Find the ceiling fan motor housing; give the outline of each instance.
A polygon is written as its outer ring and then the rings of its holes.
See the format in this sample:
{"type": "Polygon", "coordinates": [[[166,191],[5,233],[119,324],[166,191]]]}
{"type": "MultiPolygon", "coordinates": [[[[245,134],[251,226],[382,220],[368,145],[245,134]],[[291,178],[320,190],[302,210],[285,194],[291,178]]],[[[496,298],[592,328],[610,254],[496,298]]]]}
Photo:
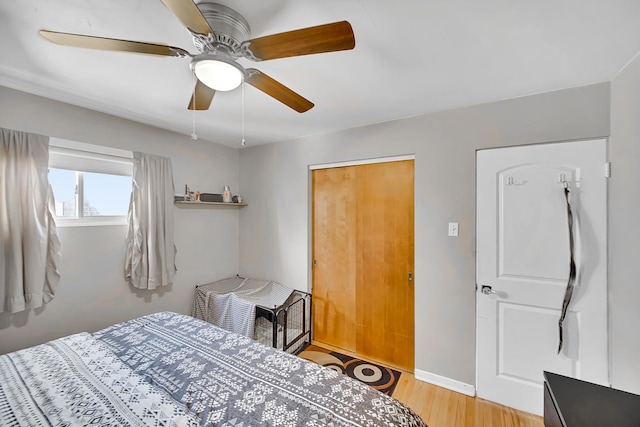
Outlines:
{"type": "Polygon", "coordinates": [[[222,47],[227,53],[236,58],[241,56],[240,49],[242,42],[250,39],[251,30],[248,23],[238,12],[226,6],[212,2],[203,1],[197,4],[197,6],[213,31],[212,35],[208,37],[204,37],[199,35],[194,35],[193,39],[194,45],[200,52],[205,53],[217,50],[222,47]]]}

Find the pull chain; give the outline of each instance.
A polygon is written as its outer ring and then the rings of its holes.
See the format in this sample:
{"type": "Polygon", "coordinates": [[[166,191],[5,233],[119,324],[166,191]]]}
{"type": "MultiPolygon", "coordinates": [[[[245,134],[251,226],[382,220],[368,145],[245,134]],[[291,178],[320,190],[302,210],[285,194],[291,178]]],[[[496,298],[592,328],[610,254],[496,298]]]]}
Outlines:
{"type": "Polygon", "coordinates": [[[241,91],[242,115],[242,139],[241,144],[242,146],[246,146],[245,133],[245,88],[244,79],[243,79],[241,91]]]}

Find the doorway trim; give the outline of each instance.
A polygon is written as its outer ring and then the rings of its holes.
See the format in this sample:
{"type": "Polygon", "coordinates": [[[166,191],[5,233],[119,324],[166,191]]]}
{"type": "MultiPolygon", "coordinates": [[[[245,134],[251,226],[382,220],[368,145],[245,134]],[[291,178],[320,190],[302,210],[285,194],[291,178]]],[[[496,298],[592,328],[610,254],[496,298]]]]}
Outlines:
{"type": "MultiPolygon", "coordinates": [[[[399,161],[408,160],[415,160],[415,154],[410,154],[408,155],[404,155],[385,157],[356,160],[354,160],[341,162],[325,163],[313,165],[309,165],[309,173],[314,170],[342,167],[362,165],[367,164],[382,163],[399,161]]],[[[311,190],[311,181],[309,187],[311,190]]]]}

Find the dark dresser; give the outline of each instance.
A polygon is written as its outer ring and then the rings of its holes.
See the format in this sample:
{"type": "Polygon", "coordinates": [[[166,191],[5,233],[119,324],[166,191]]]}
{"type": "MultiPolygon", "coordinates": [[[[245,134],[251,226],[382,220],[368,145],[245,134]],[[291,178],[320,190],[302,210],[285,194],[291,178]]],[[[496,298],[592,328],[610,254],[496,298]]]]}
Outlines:
{"type": "Polygon", "coordinates": [[[548,372],[544,372],[544,427],[640,427],[640,396],[622,391],[548,372]]]}

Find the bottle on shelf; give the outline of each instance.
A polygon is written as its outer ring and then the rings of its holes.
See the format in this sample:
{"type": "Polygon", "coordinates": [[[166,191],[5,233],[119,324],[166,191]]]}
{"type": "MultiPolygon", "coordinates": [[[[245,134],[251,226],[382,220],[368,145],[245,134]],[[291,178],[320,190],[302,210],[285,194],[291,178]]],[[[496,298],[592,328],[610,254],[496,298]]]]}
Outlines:
{"type": "Polygon", "coordinates": [[[223,197],[223,202],[227,203],[231,203],[232,202],[232,198],[230,189],[231,188],[227,185],[224,186],[223,197]]]}
{"type": "Polygon", "coordinates": [[[194,201],[194,192],[190,190],[190,189],[186,183],[185,185],[185,190],[184,201],[194,201]]]}

